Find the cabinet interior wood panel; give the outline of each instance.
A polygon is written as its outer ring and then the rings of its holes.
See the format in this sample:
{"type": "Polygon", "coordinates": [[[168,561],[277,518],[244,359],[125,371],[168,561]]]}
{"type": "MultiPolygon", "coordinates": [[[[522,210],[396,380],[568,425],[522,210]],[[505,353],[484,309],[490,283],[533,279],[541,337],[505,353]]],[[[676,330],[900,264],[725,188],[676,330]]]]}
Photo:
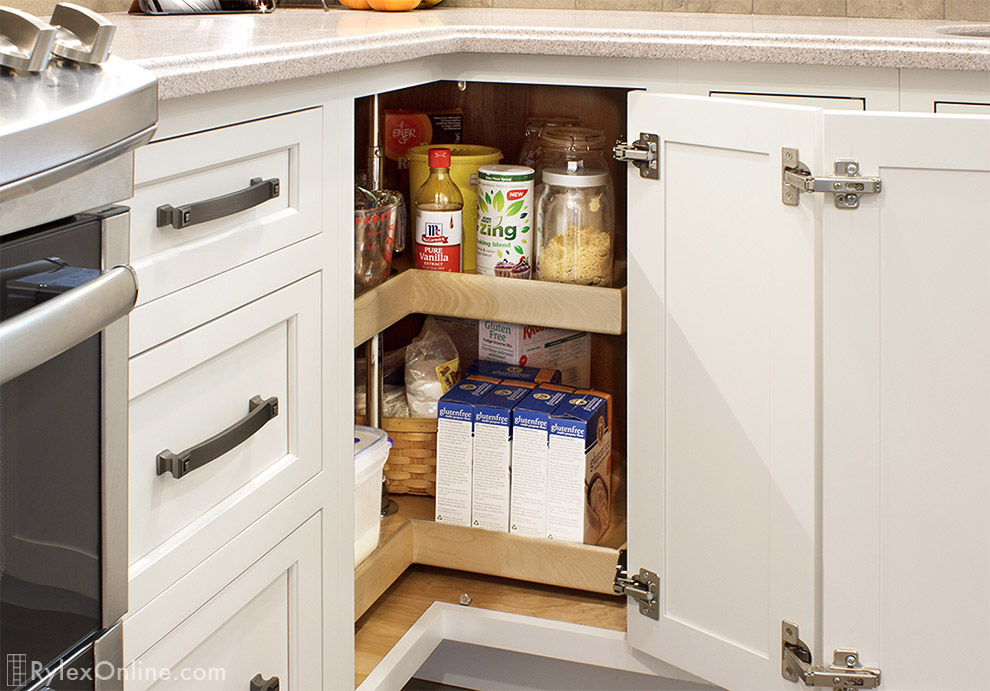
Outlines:
{"type": "MultiPolygon", "coordinates": [[[[498,147],[504,156],[502,163],[517,164],[525,135],[526,118],[530,116],[561,116],[580,117],[585,126],[603,130],[608,148],[625,133],[627,89],[617,88],[470,82],[462,92],[455,81],[440,81],[380,94],[380,110],[405,108],[428,112],[460,107],[464,112],[463,143],[498,147]]],[[[355,170],[367,170],[368,122],[369,104],[367,99],[356,102],[355,170]]],[[[622,203],[616,205],[616,261],[621,262],[625,257],[625,208],[622,203]]],[[[407,175],[400,175],[393,161],[386,161],[386,187],[400,190],[409,200],[407,175]]],[[[616,199],[625,198],[624,169],[607,155],[608,164],[614,182],[616,199]]]]}

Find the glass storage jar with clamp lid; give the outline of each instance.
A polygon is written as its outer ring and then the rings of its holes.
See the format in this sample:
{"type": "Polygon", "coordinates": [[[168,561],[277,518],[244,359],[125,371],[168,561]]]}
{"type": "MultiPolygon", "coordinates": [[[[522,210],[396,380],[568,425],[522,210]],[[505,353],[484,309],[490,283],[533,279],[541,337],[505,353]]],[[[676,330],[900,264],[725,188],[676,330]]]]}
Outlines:
{"type": "Polygon", "coordinates": [[[536,275],[538,280],[599,286],[610,286],[612,282],[614,231],[614,195],[607,168],[585,168],[580,161],[572,160],[565,167],[547,168],[543,169],[543,182],[537,206],[537,254],[536,275]]]}
{"type": "Polygon", "coordinates": [[[542,169],[550,168],[566,168],[569,162],[577,161],[585,168],[605,171],[609,169],[605,159],[606,139],[603,132],[597,129],[572,125],[548,126],[542,128],[539,134],[540,156],[535,167],[536,171],[535,181],[538,186],[541,182],[542,169]]]}

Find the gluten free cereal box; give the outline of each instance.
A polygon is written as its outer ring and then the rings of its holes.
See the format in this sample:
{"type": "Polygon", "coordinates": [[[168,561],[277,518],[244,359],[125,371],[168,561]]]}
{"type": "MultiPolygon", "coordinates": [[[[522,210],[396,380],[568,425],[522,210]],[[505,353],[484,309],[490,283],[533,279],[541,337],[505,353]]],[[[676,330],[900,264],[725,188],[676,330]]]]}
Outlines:
{"type": "Polygon", "coordinates": [[[607,393],[588,390],[578,390],[569,396],[550,416],[550,427],[548,465],[548,498],[547,537],[551,539],[592,544],[599,542],[609,528],[610,518],[611,398],[607,393]]]}
{"type": "Polygon", "coordinates": [[[494,387],[499,381],[478,377],[461,381],[438,400],[435,521],[466,526],[471,526],[472,494],[472,472],[474,408],[494,387]]]}
{"type": "Polygon", "coordinates": [[[474,374],[502,379],[508,379],[533,382],[537,384],[548,383],[559,384],[561,380],[561,371],[553,369],[530,367],[485,360],[475,360],[467,370],[467,377],[474,374]]]}
{"type": "Polygon", "coordinates": [[[512,425],[512,413],[515,406],[528,395],[536,385],[530,382],[504,380],[489,391],[474,407],[474,449],[472,489],[472,526],[495,531],[508,532],[510,507],[510,467],[513,432],[512,425]]]}
{"type": "Polygon", "coordinates": [[[510,509],[510,523],[509,532],[526,536],[545,538],[547,534],[548,468],[550,416],[573,393],[573,389],[546,383],[537,387],[513,409],[510,509]]]}
{"type": "Polygon", "coordinates": [[[481,320],[479,324],[479,358],[486,360],[527,367],[560,369],[561,373],[561,384],[578,388],[590,387],[590,365],[591,345],[589,333],[542,327],[481,320]]]}

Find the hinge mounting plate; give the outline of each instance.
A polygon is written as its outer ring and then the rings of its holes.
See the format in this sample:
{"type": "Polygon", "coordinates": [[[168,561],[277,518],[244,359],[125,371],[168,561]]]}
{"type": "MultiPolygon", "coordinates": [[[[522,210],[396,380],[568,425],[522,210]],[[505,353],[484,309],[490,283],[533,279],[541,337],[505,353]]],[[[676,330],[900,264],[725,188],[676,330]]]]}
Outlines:
{"type": "Polygon", "coordinates": [[[613,584],[613,591],[618,595],[625,595],[637,601],[640,613],[655,620],[659,620],[659,578],[656,573],[642,568],[638,575],[629,576],[627,569],[627,551],[623,548],[619,553],[613,584]]]}
{"type": "Polygon", "coordinates": [[[619,140],[613,148],[614,158],[618,161],[630,162],[638,167],[642,178],[659,180],[659,152],[660,142],[658,134],[648,133],[641,133],[640,138],[631,144],[619,140]]]}
{"type": "Polygon", "coordinates": [[[876,688],[880,685],[881,675],[880,669],[862,667],[857,650],[839,648],[834,651],[832,664],[827,666],[813,664],[812,655],[806,644],[800,640],[798,625],[783,619],[781,623],[781,631],[782,677],[793,682],[803,682],[805,686],[830,688],[836,691],[851,691],[876,688]]]}
{"type": "Polygon", "coordinates": [[[861,175],[858,161],[851,159],[838,159],[834,161],[834,175],[826,177],[815,177],[804,163],[800,161],[797,148],[783,147],[781,158],[782,180],[782,202],[786,205],[797,206],[801,192],[818,192],[833,193],[835,207],[841,209],[853,209],[858,208],[861,196],[865,194],[879,194],[882,189],[882,182],[880,177],[866,177],[861,175]]]}

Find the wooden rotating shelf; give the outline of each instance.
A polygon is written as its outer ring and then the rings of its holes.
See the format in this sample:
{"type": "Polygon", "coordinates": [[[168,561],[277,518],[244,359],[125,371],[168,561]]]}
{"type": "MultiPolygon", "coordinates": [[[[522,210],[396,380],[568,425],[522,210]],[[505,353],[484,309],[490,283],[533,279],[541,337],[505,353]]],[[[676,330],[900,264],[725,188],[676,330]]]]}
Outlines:
{"type": "Polygon", "coordinates": [[[626,535],[624,495],[624,489],[613,493],[618,500],[612,506],[612,526],[598,546],[523,537],[517,535],[433,522],[433,498],[408,495],[394,495],[400,511],[383,519],[380,546],[355,569],[355,620],[363,615],[406,569],[415,564],[438,567],[555,586],[602,594],[611,595],[619,549],[625,544],[626,535]]]}
{"type": "Polygon", "coordinates": [[[354,345],[359,345],[409,314],[418,313],[476,319],[486,319],[607,334],[623,334],[626,326],[626,289],[593,287],[531,280],[517,280],[470,274],[460,274],[409,269],[391,277],[381,285],[357,297],[354,303],[355,332],[354,345]]]}

